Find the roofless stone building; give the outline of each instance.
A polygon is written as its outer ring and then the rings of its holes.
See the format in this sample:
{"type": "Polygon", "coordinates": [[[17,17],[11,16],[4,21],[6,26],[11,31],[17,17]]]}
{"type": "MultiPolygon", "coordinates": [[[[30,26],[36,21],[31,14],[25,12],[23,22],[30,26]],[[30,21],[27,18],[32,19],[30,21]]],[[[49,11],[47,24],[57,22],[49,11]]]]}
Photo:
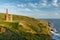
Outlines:
{"type": "Polygon", "coordinates": [[[8,14],[8,9],[6,9],[6,19],[5,17],[6,21],[11,22],[12,22],[12,14],[8,14]]]}

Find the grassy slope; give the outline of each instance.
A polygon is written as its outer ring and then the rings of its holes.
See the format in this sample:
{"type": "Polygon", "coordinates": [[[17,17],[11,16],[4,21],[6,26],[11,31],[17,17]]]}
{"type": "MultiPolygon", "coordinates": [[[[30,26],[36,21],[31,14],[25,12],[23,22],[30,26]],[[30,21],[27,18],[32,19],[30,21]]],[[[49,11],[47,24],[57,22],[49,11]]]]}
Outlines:
{"type": "Polygon", "coordinates": [[[52,40],[49,38],[51,37],[47,35],[50,35],[50,30],[49,29],[48,22],[44,21],[40,21],[33,18],[28,17],[24,16],[19,15],[21,16],[15,15],[13,15],[13,21],[17,23],[15,23],[11,22],[13,23],[5,22],[1,22],[1,21],[5,21],[5,14],[0,13],[0,20],[0,24],[4,24],[3,25],[11,30],[16,33],[23,37],[24,37],[29,40],[38,40],[36,39],[41,40],[39,39],[46,40],[52,40]],[[17,22],[21,23],[19,24],[19,26],[17,22]],[[39,34],[40,36],[38,36],[39,34]],[[44,25],[45,24],[47,25],[44,25]],[[15,26],[14,27],[14,25],[15,25],[15,26]],[[43,34],[44,35],[42,35],[42,34],[43,34]],[[45,37],[44,38],[44,36],[45,36],[45,37]],[[42,39],[42,37],[43,37],[43,38],[42,39]],[[41,35],[40,35],[40,34],[41,34],[41,35]]]}

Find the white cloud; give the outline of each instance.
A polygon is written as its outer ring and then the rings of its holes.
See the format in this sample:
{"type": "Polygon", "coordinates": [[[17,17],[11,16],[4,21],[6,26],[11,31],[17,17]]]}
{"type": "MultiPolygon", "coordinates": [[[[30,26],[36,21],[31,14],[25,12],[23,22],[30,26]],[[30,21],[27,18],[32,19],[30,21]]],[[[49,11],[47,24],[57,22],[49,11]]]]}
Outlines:
{"type": "Polygon", "coordinates": [[[55,13],[56,16],[59,16],[59,13],[55,13]]]}
{"type": "Polygon", "coordinates": [[[43,14],[39,14],[44,16],[45,15],[49,15],[47,14],[42,13],[43,14]]]}
{"type": "Polygon", "coordinates": [[[41,6],[45,7],[46,5],[46,3],[41,3],[41,6]]]}
{"type": "Polygon", "coordinates": [[[28,8],[25,8],[24,11],[26,11],[30,12],[32,10],[28,8]]]}
{"type": "MultiPolygon", "coordinates": [[[[28,3],[28,7],[29,6],[33,8],[39,8],[46,7],[47,6],[47,2],[43,2],[41,3],[28,3]]],[[[27,5],[26,4],[26,6],[27,6],[27,5]]]]}
{"type": "Polygon", "coordinates": [[[32,3],[30,2],[26,4],[17,4],[18,7],[23,7],[21,8],[25,7],[29,7],[36,8],[40,8],[47,7],[45,8],[49,7],[52,7],[53,4],[53,8],[55,6],[56,7],[60,6],[58,4],[58,0],[52,0],[50,4],[49,2],[49,5],[47,0],[41,0],[40,3],[35,2],[37,3],[32,3]]]}
{"type": "Polygon", "coordinates": [[[28,3],[29,6],[36,8],[38,5],[37,3],[32,4],[34,3],[28,3]]]}
{"type": "Polygon", "coordinates": [[[41,5],[44,6],[48,5],[47,4],[47,0],[42,0],[42,1],[41,5]]]}
{"type": "Polygon", "coordinates": [[[27,5],[25,4],[17,4],[18,7],[25,7],[27,5]]]}
{"type": "Polygon", "coordinates": [[[52,5],[58,7],[58,0],[53,0],[52,3],[52,5]]]}
{"type": "Polygon", "coordinates": [[[42,0],[43,3],[47,3],[47,0],[42,0]]]}

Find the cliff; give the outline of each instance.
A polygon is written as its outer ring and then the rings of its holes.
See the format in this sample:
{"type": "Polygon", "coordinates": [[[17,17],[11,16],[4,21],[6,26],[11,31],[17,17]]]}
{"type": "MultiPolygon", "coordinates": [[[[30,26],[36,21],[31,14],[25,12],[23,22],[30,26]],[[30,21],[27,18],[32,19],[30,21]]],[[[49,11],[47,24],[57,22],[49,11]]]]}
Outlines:
{"type": "MultiPolygon", "coordinates": [[[[51,36],[50,27],[47,21],[39,20],[37,20],[37,19],[25,16],[17,15],[13,15],[13,22],[6,22],[5,19],[5,14],[1,13],[0,14],[0,26],[3,26],[0,28],[4,27],[10,30],[15,33],[21,37],[22,37],[23,40],[26,40],[24,39],[29,40],[52,40],[51,36]]],[[[1,29],[2,33],[5,33],[2,31],[1,29]]],[[[7,36],[7,35],[6,34],[6,36],[7,36]]],[[[10,37],[10,36],[9,35],[9,37],[10,37]]],[[[2,38],[3,38],[3,37],[2,36],[2,38]]]]}

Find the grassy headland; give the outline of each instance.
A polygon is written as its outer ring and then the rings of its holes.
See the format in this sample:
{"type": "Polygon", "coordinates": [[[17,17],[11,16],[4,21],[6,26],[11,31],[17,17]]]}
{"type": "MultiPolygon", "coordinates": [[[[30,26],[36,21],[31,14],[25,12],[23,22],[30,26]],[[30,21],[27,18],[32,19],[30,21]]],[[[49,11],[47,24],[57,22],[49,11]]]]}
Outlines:
{"type": "MultiPolygon", "coordinates": [[[[6,22],[5,19],[5,14],[1,13],[0,14],[0,26],[3,27],[4,27],[12,31],[11,34],[12,32],[18,35],[17,37],[21,37],[16,39],[19,40],[52,40],[51,36],[50,27],[48,26],[48,22],[47,21],[39,20],[38,20],[34,18],[24,16],[18,15],[13,15],[13,22],[6,22]]],[[[6,36],[3,36],[3,35],[2,33],[0,37],[2,36],[2,39],[3,38],[7,36],[6,34],[4,34],[6,36]]],[[[8,40],[12,40],[14,39],[9,37],[11,36],[8,36],[8,39],[8,40]]],[[[7,31],[6,30],[6,32],[7,32],[7,31]]],[[[7,38],[6,38],[6,39],[7,39],[7,38]]]]}

